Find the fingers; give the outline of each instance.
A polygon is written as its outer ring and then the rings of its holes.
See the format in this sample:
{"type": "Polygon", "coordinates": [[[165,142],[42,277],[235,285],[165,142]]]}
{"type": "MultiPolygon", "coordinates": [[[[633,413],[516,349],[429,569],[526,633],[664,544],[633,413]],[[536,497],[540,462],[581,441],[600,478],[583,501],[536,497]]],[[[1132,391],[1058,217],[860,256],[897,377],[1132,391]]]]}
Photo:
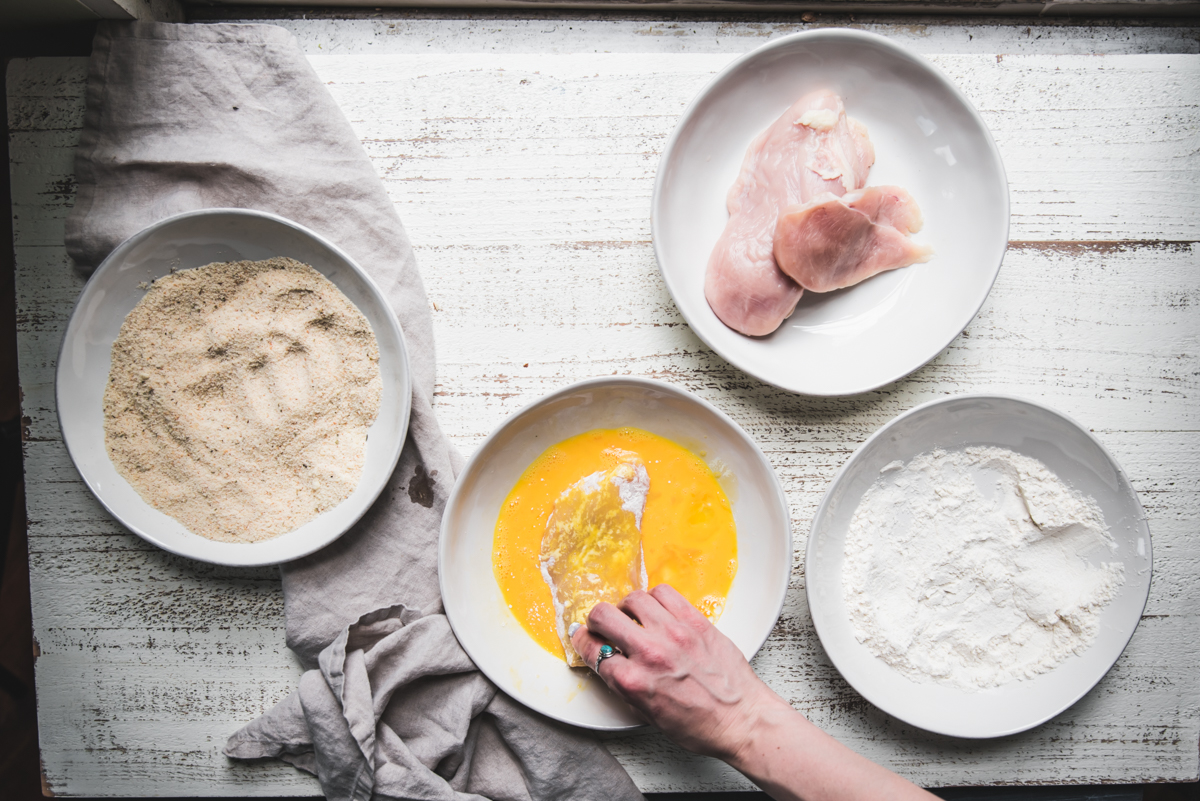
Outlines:
{"type": "Polygon", "coordinates": [[[571,635],[572,644],[577,652],[589,666],[594,668],[599,654],[600,647],[604,644],[603,640],[591,633],[587,627],[579,626],[571,635]]]}
{"type": "Polygon", "coordinates": [[[693,626],[706,626],[710,624],[706,616],[695,607],[683,596],[676,590],[668,584],[658,584],[649,591],[649,595],[660,604],[663,609],[672,615],[675,619],[693,626]]]}
{"type": "Polygon", "coordinates": [[[586,627],[580,626],[571,636],[573,647],[594,671],[599,665],[598,676],[623,697],[627,697],[624,682],[632,666],[625,654],[618,654],[597,663],[601,648],[606,642],[594,634],[586,627]]]}
{"type": "Polygon", "coordinates": [[[588,628],[592,634],[614,645],[626,653],[635,653],[646,634],[640,625],[612,604],[601,602],[592,608],[588,616],[588,628]]]}
{"type": "Polygon", "coordinates": [[[643,627],[648,628],[657,625],[666,625],[672,622],[673,616],[650,594],[644,591],[638,590],[631,593],[622,600],[618,606],[622,611],[636,619],[643,627]]]}

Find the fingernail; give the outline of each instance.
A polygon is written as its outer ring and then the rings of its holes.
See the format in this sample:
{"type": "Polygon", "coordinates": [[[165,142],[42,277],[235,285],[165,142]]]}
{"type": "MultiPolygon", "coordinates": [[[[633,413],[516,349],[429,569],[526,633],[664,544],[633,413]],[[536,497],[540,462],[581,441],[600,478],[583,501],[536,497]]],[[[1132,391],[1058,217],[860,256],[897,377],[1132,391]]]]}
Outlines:
{"type": "Polygon", "coordinates": [[[581,624],[574,622],[569,626],[568,631],[568,636],[573,637],[576,632],[581,628],[581,624]]]}

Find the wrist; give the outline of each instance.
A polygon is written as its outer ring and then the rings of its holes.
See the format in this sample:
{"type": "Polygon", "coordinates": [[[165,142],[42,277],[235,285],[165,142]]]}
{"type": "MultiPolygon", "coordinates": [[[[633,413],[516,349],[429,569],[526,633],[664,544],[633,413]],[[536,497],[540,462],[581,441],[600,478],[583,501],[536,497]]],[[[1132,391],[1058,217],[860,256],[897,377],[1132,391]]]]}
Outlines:
{"type": "Polygon", "coordinates": [[[808,720],[764,684],[761,693],[749,707],[751,711],[741,720],[742,725],[736,735],[735,741],[731,742],[723,759],[736,769],[752,778],[761,772],[761,764],[768,751],[778,748],[780,744],[788,739],[788,729],[798,724],[806,724],[808,720]]]}

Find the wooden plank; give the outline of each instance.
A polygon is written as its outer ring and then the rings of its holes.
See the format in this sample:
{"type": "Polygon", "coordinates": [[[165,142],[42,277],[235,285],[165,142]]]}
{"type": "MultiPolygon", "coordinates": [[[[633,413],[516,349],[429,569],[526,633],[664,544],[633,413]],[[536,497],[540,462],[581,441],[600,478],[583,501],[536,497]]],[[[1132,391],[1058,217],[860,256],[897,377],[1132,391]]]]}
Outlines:
{"type": "Polygon", "coordinates": [[[645,15],[629,19],[565,13],[523,18],[512,12],[416,12],[339,9],[332,13],[315,10],[241,8],[237,9],[241,22],[267,21],[291,31],[308,55],[491,53],[579,54],[584,53],[744,53],[773,38],[799,32],[842,27],[882,34],[922,55],[951,54],[1069,55],[1200,54],[1200,30],[1195,21],[1141,20],[1106,21],[998,20],[969,21],[916,16],[896,17],[841,16],[809,22],[792,15],[769,17],[687,17],[672,19],[645,15]]]}
{"type": "MultiPolygon", "coordinates": [[[[818,14],[930,14],[976,16],[1016,15],[1030,17],[1061,15],[1075,17],[1183,16],[1194,15],[1200,5],[1193,0],[1051,0],[1044,2],[1017,0],[381,0],[377,12],[385,8],[457,8],[550,11],[600,11],[608,13],[652,12],[757,13],[770,12],[814,16],[818,14]]],[[[298,3],[293,0],[262,0],[262,5],[353,7],[359,5],[359,0],[310,0],[298,3]]],[[[241,0],[212,0],[214,5],[238,5],[241,0]]],[[[208,10],[206,18],[226,18],[227,14],[208,10]]],[[[232,12],[240,17],[241,9],[232,12]]]]}
{"type": "Polygon", "coordinates": [[[438,347],[440,419],[467,453],[498,423],[533,398],[571,381],[615,371],[660,377],[679,383],[726,410],[765,447],[816,429],[852,448],[889,417],[939,395],[979,390],[1036,397],[1095,427],[1127,431],[1200,430],[1200,409],[1185,399],[1195,397],[1195,306],[1200,288],[1200,249],[1190,245],[1127,248],[1012,248],[985,307],[964,333],[932,362],[902,382],[850,399],[814,399],[787,395],[746,376],[707,349],[682,322],[658,276],[648,246],[639,258],[603,250],[537,251],[529,258],[514,259],[506,249],[489,255],[478,250],[418,252],[432,300],[438,347]],[[464,284],[463,266],[494,258],[491,273],[511,279],[464,284]],[[557,293],[516,294],[514,284],[539,285],[554,282],[557,293]],[[480,308],[495,309],[495,316],[478,314],[480,308]],[[624,279],[599,280],[606,272],[624,279]]]}
{"type": "MultiPolygon", "coordinates": [[[[1200,300],[1196,173],[1197,72],[1196,42],[1165,28],[1089,34],[1046,27],[1047,56],[1006,25],[925,29],[939,66],[976,99],[1004,152],[1013,187],[1015,240],[990,299],[970,327],[930,364],[902,382],[847,400],[797,398],[751,380],[706,349],[682,321],[656,270],[648,229],[649,200],[658,153],[686,100],[730,58],[772,33],[768,27],[711,26],[692,36],[648,34],[646,22],[572,21],[538,32],[539,21],[404,23],[402,35],[380,34],[381,54],[312,58],[363,140],[412,236],[433,305],[439,357],[438,418],[465,454],[507,415],[549,390],[598,374],[650,375],[681,385],[723,408],[761,444],[785,484],[797,537],[792,583],[782,620],[755,665],[769,682],[814,720],[862,752],[926,784],[1048,783],[1195,779],[1200,726],[1198,653],[1192,633],[1200,622],[1200,469],[1196,305],[1200,300]],[[1128,470],[1146,508],[1156,550],[1155,579],[1143,624],[1115,669],[1081,702],[1045,727],[995,743],[966,743],[923,734],[882,715],[846,686],[820,650],[804,603],[802,557],[809,522],[828,481],[857,445],[891,417],[928,398],[969,391],[1004,392],[1038,398],[1090,425],[1128,470]],[[1142,184],[1172,186],[1172,208],[1159,208],[1142,184]],[[946,49],[976,32],[993,50],[956,52],[946,49]],[[579,52],[591,36],[611,54],[579,52]]],[[[287,694],[300,672],[283,644],[281,595],[273,570],[220,568],[188,562],[148,546],[110,519],[78,479],[58,435],[52,376],[59,338],[83,281],[62,252],[62,222],[74,194],[72,157],[81,119],[84,60],[15,61],[9,73],[17,258],[19,356],[25,415],[28,504],[43,757],[51,787],[66,795],[290,795],[316,792],[313,780],[283,764],[231,765],[218,753],[225,736],[287,694]]],[[[686,755],[655,734],[610,739],[610,745],[645,790],[747,789],[746,780],[713,760],[686,755]]],[[[293,22],[309,49],[366,50],[372,26],[293,22]]]]}
{"type": "MultiPolygon", "coordinates": [[[[688,101],[732,58],[727,54],[599,53],[547,57],[535,54],[318,56],[312,61],[359,134],[418,242],[433,245],[471,243],[516,244],[514,237],[595,242],[650,241],[647,207],[660,152],[688,101]],[[446,226],[416,225],[430,192],[454,210],[446,226]],[[534,214],[539,223],[533,230],[515,224],[514,218],[534,214]]],[[[1200,117],[1200,62],[1191,56],[938,56],[929,57],[975,102],[999,145],[1011,184],[1013,239],[1200,239],[1200,199],[1186,189],[1200,164],[1200,154],[1178,145],[1192,138],[1200,117]],[[1137,164],[1137,180],[1111,180],[1137,164]]]]}

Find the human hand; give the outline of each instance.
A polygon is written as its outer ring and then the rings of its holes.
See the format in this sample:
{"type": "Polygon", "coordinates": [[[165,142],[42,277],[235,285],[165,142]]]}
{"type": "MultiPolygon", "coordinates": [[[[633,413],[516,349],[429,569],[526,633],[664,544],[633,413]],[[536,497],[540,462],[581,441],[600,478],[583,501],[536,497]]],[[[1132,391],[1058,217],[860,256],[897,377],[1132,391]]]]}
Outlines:
{"type": "Polygon", "coordinates": [[[615,606],[603,602],[592,609],[586,627],[580,627],[572,634],[572,643],[587,663],[593,667],[605,641],[619,648],[622,654],[601,661],[598,674],[618,695],[673,740],[691,751],[731,761],[750,739],[751,731],[763,712],[789,706],[756,676],[740,650],[677,591],[663,583],[646,592],[636,590],[615,606]]]}
{"type": "Polygon", "coordinates": [[[855,753],[818,729],[758,679],[739,649],[673,588],[663,583],[646,592],[635,591],[615,606],[601,602],[590,612],[587,625],[572,632],[572,644],[589,665],[596,666],[601,647],[607,641],[624,652],[599,663],[599,676],[625,701],[677,743],[690,750],[727,761],[780,801],[936,801],[935,797],[855,753]]]}

